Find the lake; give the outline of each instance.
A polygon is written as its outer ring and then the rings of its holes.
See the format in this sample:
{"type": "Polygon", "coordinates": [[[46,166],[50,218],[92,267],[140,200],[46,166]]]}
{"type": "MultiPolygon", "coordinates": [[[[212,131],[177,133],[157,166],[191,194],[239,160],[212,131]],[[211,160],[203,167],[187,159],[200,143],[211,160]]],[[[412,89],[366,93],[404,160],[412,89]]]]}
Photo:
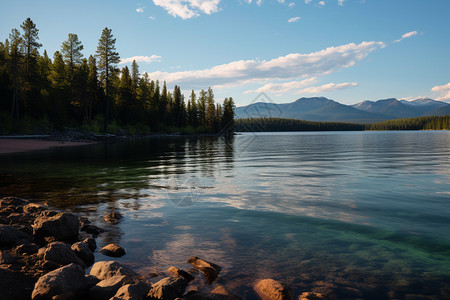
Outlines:
{"type": "MultiPolygon", "coordinates": [[[[296,296],[304,291],[325,292],[336,298],[403,299],[407,295],[431,295],[436,299],[450,299],[450,131],[443,131],[391,132],[345,132],[247,133],[229,138],[217,137],[157,137],[145,140],[111,144],[105,143],[72,148],[63,148],[0,156],[0,194],[42,199],[61,209],[67,209],[87,215],[93,223],[108,230],[96,240],[99,248],[113,241],[124,247],[128,254],[116,260],[131,265],[144,275],[152,272],[161,273],[172,265],[189,270],[186,260],[195,255],[222,266],[220,277],[209,289],[221,284],[233,293],[249,299],[256,297],[251,287],[256,279],[273,278],[288,284],[296,296]],[[123,221],[116,225],[106,224],[101,217],[114,209],[124,215],[123,221]]],[[[97,252],[96,260],[111,260],[97,252]]]]}

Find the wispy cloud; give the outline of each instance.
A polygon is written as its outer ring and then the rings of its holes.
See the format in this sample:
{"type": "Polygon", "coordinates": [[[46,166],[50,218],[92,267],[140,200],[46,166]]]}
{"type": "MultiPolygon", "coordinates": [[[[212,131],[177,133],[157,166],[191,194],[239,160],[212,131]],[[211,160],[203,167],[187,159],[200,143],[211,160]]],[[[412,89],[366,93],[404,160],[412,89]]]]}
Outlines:
{"type": "Polygon", "coordinates": [[[436,95],[440,95],[436,98],[436,100],[443,101],[450,101],[450,83],[447,83],[447,84],[439,86],[436,86],[431,89],[432,92],[438,94],[436,95]]]}
{"type": "Polygon", "coordinates": [[[343,6],[345,1],[346,0],[338,0],[338,5],[343,6]]]}
{"type": "Polygon", "coordinates": [[[153,55],[149,56],[135,56],[121,59],[119,64],[123,64],[132,63],[134,59],[137,62],[142,62],[146,63],[157,62],[161,61],[161,58],[163,57],[156,55],[153,55]]]}
{"type": "Polygon", "coordinates": [[[249,90],[245,92],[244,93],[244,94],[253,93],[259,93],[263,92],[267,93],[278,94],[295,93],[299,90],[309,85],[313,84],[317,82],[317,78],[316,77],[312,77],[301,81],[294,81],[282,83],[272,83],[266,84],[263,86],[255,90],[249,90]]]}
{"type": "Polygon", "coordinates": [[[294,18],[291,18],[287,21],[290,23],[297,22],[302,18],[300,17],[292,17],[294,18]]]}
{"type": "Polygon", "coordinates": [[[404,39],[409,38],[418,34],[418,32],[416,31],[413,31],[403,34],[401,38],[397,40],[394,41],[394,43],[397,43],[403,40],[404,39]]]}
{"type": "Polygon", "coordinates": [[[355,82],[352,82],[348,83],[338,83],[340,84],[330,83],[319,86],[316,86],[310,87],[297,91],[298,94],[305,94],[303,93],[310,94],[322,94],[322,93],[334,91],[349,88],[358,86],[359,85],[355,82]]]}
{"type": "Polygon", "coordinates": [[[219,11],[220,0],[153,0],[154,4],[158,6],[162,7],[171,15],[175,17],[179,17],[183,19],[189,19],[200,15],[201,13],[210,15],[219,11]]]}
{"type": "Polygon", "coordinates": [[[248,83],[265,83],[284,80],[291,80],[325,75],[353,66],[359,61],[363,60],[369,53],[379,48],[384,47],[384,43],[372,41],[358,44],[351,43],[335,47],[331,47],[315,52],[307,54],[295,53],[290,54],[269,60],[241,60],[215,66],[207,69],[173,72],[161,72],[161,71],[149,73],[150,77],[173,83],[188,85],[188,89],[195,88],[201,88],[206,86],[227,85],[242,85],[248,83]]]}
{"type": "Polygon", "coordinates": [[[305,3],[308,4],[312,2],[312,0],[305,0],[305,3]]]}
{"type": "Polygon", "coordinates": [[[136,12],[141,13],[145,12],[143,11],[145,10],[141,7],[140,7],[136,9],[136,12]]]}

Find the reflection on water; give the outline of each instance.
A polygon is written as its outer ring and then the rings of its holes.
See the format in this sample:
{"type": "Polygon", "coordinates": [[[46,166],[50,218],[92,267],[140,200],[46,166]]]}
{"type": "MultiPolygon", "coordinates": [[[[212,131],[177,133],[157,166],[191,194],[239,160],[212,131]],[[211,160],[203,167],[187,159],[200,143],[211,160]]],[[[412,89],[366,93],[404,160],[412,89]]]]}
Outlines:
{"type": "MultiPolygon", "coordinates": [[[[296,293],[311,290],[334,293],[338,298],[401,299],[407,294],[428,294],[442,300],[450,296],[450,178],[450,132],[343,132],[246,134],[229,138],[204,137],[198,138],[161,138],[118,144],[101,144],[71,149],[65,148],[29,153],[0,156],[0,194],[45,199],[57,206],[83,212],[94,222],[107,230],[99,239],[100,246],[115,241],[127,249],[127,254],[118,260],[133,265],[143,273],[164,271],[171,265],[187,268],[186,259],[195,254],[224,267],[218,282],[234,292],[249,298],[256,297],[249,286],[258,278],[271,277],[287,282],[296,293]],[[116,225],[106,224],[102,219],[103,214],[117,209],[125,215],[124,220],[116,225]]],[[[96,259],[106,259],[100,253],[96,259]]]]}

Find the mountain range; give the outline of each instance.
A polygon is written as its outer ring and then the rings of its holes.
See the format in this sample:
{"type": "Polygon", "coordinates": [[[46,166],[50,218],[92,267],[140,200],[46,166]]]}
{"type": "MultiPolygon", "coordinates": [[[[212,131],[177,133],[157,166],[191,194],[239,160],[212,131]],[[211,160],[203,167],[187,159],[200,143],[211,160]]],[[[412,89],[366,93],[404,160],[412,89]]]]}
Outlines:
{"type": "Polygon", "coordinates": [[[235,108],[236,118],[255,118],[266,117],[296,119],[315,121],[328,121],[341,122],[364,123],[370,123],[394,119],[437,115],[450,115],[450,104],[443,102],[427,98],[420,98],[412,101],[400,100],[393,98],[374,101],[365,101],[352,105],[345,105],[324,97],[314,97],[310,98],[301,98],[293,102],[289,103],[278,104],[270,102],[258,102],[245,106],[235,108]]]}

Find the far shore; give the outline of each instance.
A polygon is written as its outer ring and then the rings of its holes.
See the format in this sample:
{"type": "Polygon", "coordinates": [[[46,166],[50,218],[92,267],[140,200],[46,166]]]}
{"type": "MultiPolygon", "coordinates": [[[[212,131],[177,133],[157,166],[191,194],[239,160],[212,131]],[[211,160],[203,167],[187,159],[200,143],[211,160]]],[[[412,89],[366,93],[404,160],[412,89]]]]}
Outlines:
{"type": "Polygon", "coordinates": [[[44,150],[56,147],[68,147],[86,145],[92,144],[97,142],[91,141],[84,142],[62,141],[55,141],[36,139],[25,139],[7,138],[5,139],[0,139],[0,154],[7,154],[25,152],[33,151],[38,150],[44,150]]]}

